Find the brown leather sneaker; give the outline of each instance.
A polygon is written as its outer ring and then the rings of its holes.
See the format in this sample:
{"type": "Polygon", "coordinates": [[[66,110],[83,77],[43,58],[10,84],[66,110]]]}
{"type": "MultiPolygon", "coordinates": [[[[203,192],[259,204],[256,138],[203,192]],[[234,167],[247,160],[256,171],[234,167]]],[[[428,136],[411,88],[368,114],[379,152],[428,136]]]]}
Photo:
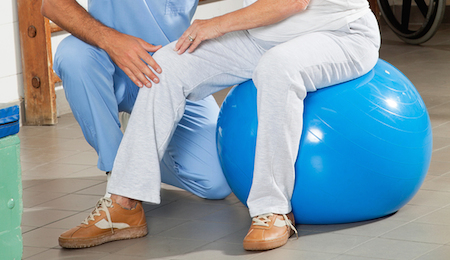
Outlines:
{"type": "Polygon", "coordinates": [[[62,248],[83,248],[95,246],[108,242],[118,240],[136,238],[145,236],[148,232],[144,211],[140,202],[138,202],[136,208],[129,210],[125,209],[115,202],[113,199],[104,197],[98,201],[96,207],[84,221],[79,225],[61,234],[59,238],[59,243],[62,248]]]}
{"type": "Polygon", "coordinates": [[[268,250],[276,248],[282,246],[287,243],[288,238],[295,232],[297,235],[297,231],[295,228],[295,221],[292,212],[286,215],[282,214],[266,214],[257,216],[252,219],[252,224],[250,228],[248,233],[244,239],[243,244],[245,250],[268,250]]]}

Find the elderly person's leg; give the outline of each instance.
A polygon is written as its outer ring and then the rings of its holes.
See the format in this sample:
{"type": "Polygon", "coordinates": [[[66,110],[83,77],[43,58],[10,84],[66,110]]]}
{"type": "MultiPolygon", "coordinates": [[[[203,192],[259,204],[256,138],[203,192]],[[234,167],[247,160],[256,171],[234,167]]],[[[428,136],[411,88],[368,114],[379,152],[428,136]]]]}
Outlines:
{"type": "Polygon", "coordinates": [[[164,47],[154,55],[155,60],[159,63],[163,71],[160,75],[160,83],[154,85],[151,89],[144,88],[140,90],[125,136],[118,151],[109,188],[109,192],[134,199],[156,203],[160,203],[160,185],[161,181],[160,162],[172,137],[173,132],[184,111],[186,99],[198,99],[224,88],[244,81],[250,78],[262,52],[248,36],[247,32],[237,32],[228,34],[220,38],[202,43],[201,47],[191,54],[187,53],[180,55],[173,51],[174,43],[164,47]]]}
{"type": "Polygon", "coordinates": [[[376,22],[372,17],[364,17],[350,24],[349,28],[344,28],[339,31],[310,33],[274,47],[264,54],[254,74],[253,78],[258,90],[258,122],[257,143],[255,159],[254,179],[247,203],[254,222],[244,242],[244,248],[251,250],[264,250],[273,248],[283,245],[292,233],[290,224],[293,220],[290,201],[293,190],[295,177],[294,165],[297,157],[303,124],[303,101],[308,92],[353,79],[366,73],[374,66],[378,58],[378,51],[379,35],[376,22]],[[278,223],[270,233],[263,224],[278,223]]]}

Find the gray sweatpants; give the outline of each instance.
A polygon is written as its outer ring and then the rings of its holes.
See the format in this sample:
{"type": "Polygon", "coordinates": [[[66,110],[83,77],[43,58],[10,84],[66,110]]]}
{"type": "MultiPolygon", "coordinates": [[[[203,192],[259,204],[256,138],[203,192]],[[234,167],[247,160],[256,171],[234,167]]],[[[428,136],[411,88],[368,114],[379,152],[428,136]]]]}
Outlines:
{"type": "Polygon", "coordinates": [[[253,183],[247,203],[252,217],[269,212],[283,214],[291,212],[290,200],[293,190],[295,174],[294,165],[297,155],[303,124],[303,101],[308,92],[353,79],[368,72],[377,63],[380,40],[377,22],[371,12],[337,31],[323,31],[306,34],[280,44],[276,44],[255,39],[245,31],[232,32],[216,39],[205,41],[192,54],[186,53],[179,56],[173,49],[175,43],[170,44],[155,53],[153,57],[161,67],[163,72],[159,75],[160,83],[150,88],[142,88],[139,92],[126,132],[117,154],[108,190],[110,193],[153,203],[160,203],[160,162],[178,122],[183,115],[186,99],[198,100],[222,89],[245,81],[252,78],[257,88],[258,124],[257,142],[253,183]]]}

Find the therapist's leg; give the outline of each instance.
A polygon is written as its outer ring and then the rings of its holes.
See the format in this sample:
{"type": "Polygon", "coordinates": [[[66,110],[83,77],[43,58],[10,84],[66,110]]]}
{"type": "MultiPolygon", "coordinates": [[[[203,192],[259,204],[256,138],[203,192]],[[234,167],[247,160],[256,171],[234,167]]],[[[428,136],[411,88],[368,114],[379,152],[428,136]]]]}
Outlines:
{"type": "Polygon", "coordinates": [[[179,122],[161,162],[161,178],[162,182],[184,189],[200,197],[210,199],[222,199],[229,195],[231,191],[223,174],[217,153],[215,133],[219,108],[215,100],[211,95],[206,98],[195,102],[187,101],[183,117],[179,122]]]}
{"type": "Polygon", "coordinates": [[[114,74],[116,69],[106,52],[98,48],[96,48],[70,35],[59,44],[55,57],[54,69],[63,82],[65,93],[73,114],[80,126],[87,141],[97,152],[99,157],[97,166],[100,170],[107,171],[111,171],[118,147],[122,138],[122,134],[118,117],[118,103],[114,88],[114,74]]]}
{"type": "MultiPolygon", "coordinates": [[[[59,45],[55,58],[55,70],[63,81],[67,99],[88,143],[96,150],[99,156],[98,163],[98,168],[106,172],[111,171],[116,154],[123,135],[121,131],[118,116],[119,111],[131,112],[139,89],[121,70],[114,65],[107,54],[102,50],[94,47],[70,35],[59,45]]],[[[163,182],[185,189],[203,198],[218,199],[226,197],[231,191],[223,175],[217,156],[215,141],[215,128],[218,112],[218,106],[213,97],[208,97],[203,100],[187,103],[186,112],[181,121],[170,144],[169,149],[163,160],[162,169],[163,182]]]]}

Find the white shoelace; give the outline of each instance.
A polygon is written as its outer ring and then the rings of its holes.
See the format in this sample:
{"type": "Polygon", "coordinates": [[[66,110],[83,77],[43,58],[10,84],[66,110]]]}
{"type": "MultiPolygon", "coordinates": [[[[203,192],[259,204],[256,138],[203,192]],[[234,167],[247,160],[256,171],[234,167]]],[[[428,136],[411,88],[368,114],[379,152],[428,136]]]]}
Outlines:
{"type": "MultiPolygon", "coordinates": [[[[268,227],[269,225],[268,223],[272,221],[268,218],[274,215],[273,213],[267,213],[269,214],[264,214],[257,216],[252,219],[254,225],[260,226],[264,226],[268,227]]],[[[291,228],[295,233],[298,239],[298,232],[295,227],[285,214],[280,214],[282,215],[287,226],[291,228]]]]}
{"type": "Polygon", "coordinates": [[[84,224],[88,225],[89,220],[90,221],[94,221],[96,216],[101,216],[100,211],[104,211],[106,214],[107,220],[110,226],[112,232],[114,235],[114,231],[112,222],[110,214],[108,208],[111,208],[113,203],[111,199],[106,197],[102,197],[97,203],[94,209],[84,221],[82,221],[82,224],[84,224]]]}

